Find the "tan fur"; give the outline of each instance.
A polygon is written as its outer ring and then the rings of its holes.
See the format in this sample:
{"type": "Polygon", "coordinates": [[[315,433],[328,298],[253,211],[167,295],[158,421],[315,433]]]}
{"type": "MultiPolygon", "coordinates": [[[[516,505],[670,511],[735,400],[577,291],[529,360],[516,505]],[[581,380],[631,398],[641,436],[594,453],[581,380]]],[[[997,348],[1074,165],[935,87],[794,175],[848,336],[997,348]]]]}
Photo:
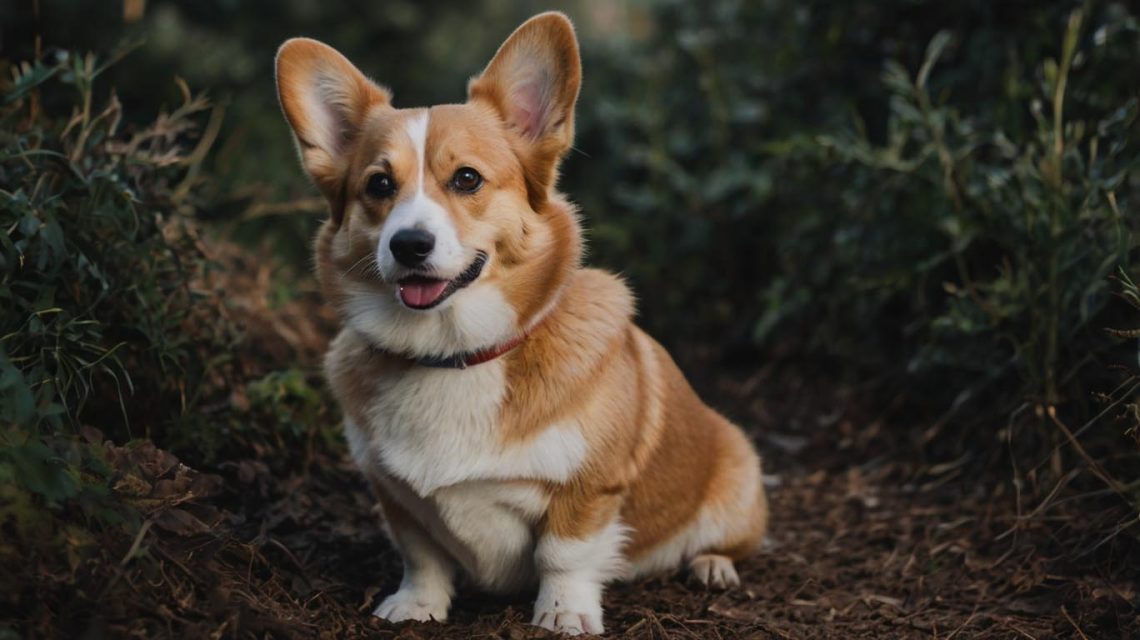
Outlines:
{"type": "MultiPolygon", "coordinates": [[[[676,541],[704,518],[714,521],[716,536],[698,551],[740,559],[756,549],[767,525],[767,506],[760,480],[760,461],[746,435],[699,399],[665,350],[633,324],[634,300],[625,283],[609,273],[580,267],[583,241],[576,211],[554,188],[558,165],[573,137],[573,108],[580,82],[577,43],[567,21],[561,15],[545,14],[526,23],[502,48],[483,74],[470,82],[467,104],[430,107],[424,161],[424,194],[445,209],[462,242],[491,256],[478,282],[495,287],[515,312],[517,334],[533,328],[527,339],[487,367],[503,367],[505,383],[494,436],[502,448],[524,447],[540,438],[551,425],[573,425],[585,440],[587,455],[563,482],[539,477],[506,477],[502,482],[537,483],[548,500],[544,514],[535,524],[535,538],[588,539],[618,518],[629,530],[624,555],[634,563],[676,541]],[[533,57],[559,81],[540,95],[541,113],[512,104],[517,86],[529,76],[512,76],[533,57]],[[447,179],[461,166],[472,166],[484,176],[485,186],[473,195],[448,189],[447,179]]],[[[361,194],[371,172],[384,171],[402,185],[414,182],[419,162],[403,128],[424,110],[395,110],[389,92],[374,85],[332,50],[309,40],[283,46],[277,65],[282,105],[297,136],[306,168],[328,198],[334,214],[317,235],[316,250],[319,280],[329,302],[342,308],[359,287],[390,297],[393,285],[378,277],[372,254],[393,201],[374,202],[361,194]],[[334,97],[343,128],[335,150],[312,134],[301,87],[323,68],[342,75],[344,85],[321,90],[334,97]]],[[[377,380],[395,380],[419,367],[403,354],[390,353],[349,327],[333,342],[326,362],[330,382],[348,418],[358,426],[375,419],[377,380]]],[[[395,529],[424,527],[379,484],[377,490],[389,525],[395,529]]],[[[390,471],[378,467],[364,470],[375,479],[393,479],[390,471]]]]}

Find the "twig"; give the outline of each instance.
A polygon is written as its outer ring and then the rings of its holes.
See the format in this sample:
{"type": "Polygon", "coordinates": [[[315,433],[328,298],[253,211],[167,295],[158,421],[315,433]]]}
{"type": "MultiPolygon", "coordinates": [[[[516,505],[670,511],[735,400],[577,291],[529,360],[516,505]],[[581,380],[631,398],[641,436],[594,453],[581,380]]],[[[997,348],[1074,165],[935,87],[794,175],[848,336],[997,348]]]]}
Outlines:
{"type": "MultiPolygon", "coordinates": [[[[1108,395],[1117,397],[1102,410],[1075,431],[1073,433],[1073,437],[1079,437],[1096,424],[1111,411],[1124,402],[1133,398],[1133,394],[1140,389],[1140,377],[1133,376],[1121,384],[1108,395]],[[1133,385],[1125,391],[1120,390],[1129,385],[1133,385]]],[[[1059,444],[1054,446],[1049,455],[1053,455],[1062,445],[1059,444]]],[[[1034,470],[1038,469],[1047,461],[1043,460],[1034,466],[1034,470]]]]}
{"type": "Polygon", "coordinates": [[[1062,605],[1060,609],[1062,613],[1066,619],[1073,627],[1079,636],[1084,640],[1089,640],[1087,636],[1073,619],[1068,612],[1065,606],[1062,605]]]}
{"type": "Polygon", "coordinates": [[[241,215],[241,220],[249,220],[258,218],[297,213],[320,213],[327,209],[327,201],[323,198],[313,197],[284,202],[270,203],[258,203],[251,206],[241,215]]]}
{"type": "Polygon", "coordinates": [[[287,558],[291,561],[298,571],[300,576],[306,583],[308,585],[310,584],[305,568],[288,547],[275,538],[269,537],[268,542],[280,549],[287,558]]]}
{"type": "Polygon", "coordinates": [[[1002,620],[1003,624],[1008,627],[1030,640],[1037,640],[1037,638],[1007,620],[1002,620]]]}
{"type": "Polygon", "coordinates": [[[148,519],[143,523],[135,537],[129,549],[120,562],[120,567],[125,567],[128,562],[135,557],[147,532],[148,532],[154,520],[148,519]]]}
{"type": "Polygon", "coordinates": [[[977,614],[977,605],[975,605],[974,609],[965,621],[945,638],[945,640],[951,640],[960,632],[965,628],[971,624],[977,614]]]}
{"type": "Polygon", "coordinates": [[[1048,507],[1052,502],[1053,498],[1079,474],[1079,470],[1073,470],[1068,473],[1059,480],[1047,496],[1027,515],[1022,515],[1019,511],[1015,523],[1005,532],[996,537],[995,540],[999,540],[1003,539],[1020,528],[1021,523],[1031,520],[1048,507]]]}
{"type": "Polygon", "coordinates": [[[203,135],[190,155],[183,159],[182,163],[188,167],[184,178],[174,191],[173,200],[180,203],[188,193],[200,170],[203,162],[216,140],[220,132],[225,109],[222,105],[215,105],[212,109],[203,135]]]}
{"type": "Polygon", "coordinates": [[[100,592],[96,599],[97,602],[102,599],[118,582],[123,577],[125,568],[128,562],[136,556],[141,545],[142,541],[153,523],[149,518],[141,526],[130,547],[116,568],[115,574],[112,578],[100,592]]]}
{"type": "Polygon", "coordinates": [[[1051,406],[1048,409],[1047,414],[1056,426],[1061,429],[1077,452],[1089,465],[1093,473],[1125,500],[1129,502],[1129,497],[1124,486],[1105,472],[1099,463],[1089,455],[1073,434],[1059,419],[1056,415],[1055,408],[1051,406]]]}
{"type": "Polygon", "coordinates": [[[157,544],[152,547],[158,554],[178,568],[193,582],[199,585],[203,583],[203,578],[193,571],[167,551],[161,547],[162,546],[157,544]]]}

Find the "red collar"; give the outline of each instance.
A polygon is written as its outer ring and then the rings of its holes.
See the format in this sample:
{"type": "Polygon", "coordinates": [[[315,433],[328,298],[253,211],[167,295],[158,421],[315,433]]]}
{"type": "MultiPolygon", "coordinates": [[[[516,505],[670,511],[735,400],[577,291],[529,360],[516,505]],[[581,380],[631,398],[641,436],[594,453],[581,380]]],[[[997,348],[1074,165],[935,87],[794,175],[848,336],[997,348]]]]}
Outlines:
{"type": "Polygon", "coordinates": [[[503,355],[517,347],[530,335],[530,330],[492,347],[472,352],[459,353],[444,357],[434,356],[427,356],[411,358],[419,365],[436,368],[463,369],[490,361],[503,355]]]}
{"type": "Polygon", "coordinates": [[[393,357],[405,358],[419,365],[435,368],[456,369],[464,369],[493,360],[516,348],[544,323],[551,314],[548,310],[538,321],[531,324],[525,331],[499,344],[488,348],[470,352],[463,352],[447,356],[412,356],[394,353],[380,347],[368,341],[372,348],[393,357]]]}

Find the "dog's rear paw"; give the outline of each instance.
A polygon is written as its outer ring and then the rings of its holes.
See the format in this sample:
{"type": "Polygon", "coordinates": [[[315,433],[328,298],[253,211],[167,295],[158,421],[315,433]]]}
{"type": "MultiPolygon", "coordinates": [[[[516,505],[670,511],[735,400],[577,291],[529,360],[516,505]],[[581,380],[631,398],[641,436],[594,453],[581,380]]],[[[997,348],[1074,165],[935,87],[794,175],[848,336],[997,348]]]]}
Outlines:
{"type": "Polygon", "coordinates": [[[714,554],[703,554],[695,557],[690,561],[689,566],[692,578],[699,582],[708,588],[722,590],[739,586],[740,581],[732,560],[726,556],[714,554]]]}
{"type": "Polygon", "coordinates": [[[372,614],[375,616],[393,622],[412,620],[424,622],[433,620],[440,622],[446,621],[449,606],[449,602],[430,595],[402,589],[384,599],[372,614]]]}

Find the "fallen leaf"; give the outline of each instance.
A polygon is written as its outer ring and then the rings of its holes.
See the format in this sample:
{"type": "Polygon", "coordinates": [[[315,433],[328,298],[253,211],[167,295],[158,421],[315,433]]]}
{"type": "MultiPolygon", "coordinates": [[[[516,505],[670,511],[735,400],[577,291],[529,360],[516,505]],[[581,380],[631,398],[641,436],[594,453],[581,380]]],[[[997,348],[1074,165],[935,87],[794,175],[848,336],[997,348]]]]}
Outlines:
{"type": "Polygon", "coordinates": [[[165,530],[183,536],[188,536],[200,534],[210,531],[211,527],[207,524],[185,510],[179,509],[171,509],[157,513],[154,517],[155,524],[165,530]]]}
{"type": "Polygon", "coordinates": [[[376,596],[379,592],[381,588],[374,586],[365,589],[363,603],[356,609],[360,612],[364,612],[369,611],[373,607],[372,603],[376,596]]]}

